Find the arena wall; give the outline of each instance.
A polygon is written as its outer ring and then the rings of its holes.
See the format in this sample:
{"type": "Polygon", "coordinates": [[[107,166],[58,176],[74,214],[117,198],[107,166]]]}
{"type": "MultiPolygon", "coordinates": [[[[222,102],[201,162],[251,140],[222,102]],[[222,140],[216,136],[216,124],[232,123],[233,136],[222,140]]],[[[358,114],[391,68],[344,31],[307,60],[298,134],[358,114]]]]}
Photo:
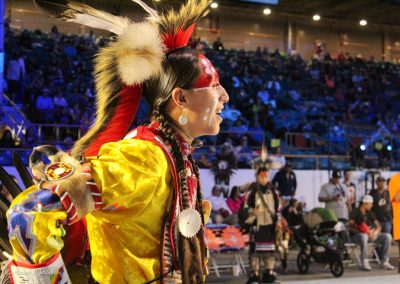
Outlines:
{"type": "MultiPolygon", "coordinates": [[[[295,170],[298,185],[296,194],[296,198],[306,203],[306,209],[309,210],[315,207],[322,206],[324,205],[317,200],[321,185],[328,182],[328,171],[318,170],[295,170]]],[[[233,175],[230,182],[230,188],[236,185],[242,185],[255,181],[255,174],[253,170],[249,169],[243,169],[241,170],[237,170],[233,175]]],[[[205,198],[211,195],[211,190],[214,185],[214,176],[210,170],[206,169],[201,169],[201,179],[203,190],[203,194],[205,198]]],[[[366,172],[360,171],[355,171],[353,174],[353,181],[356,185],[357,189],[357,200],[359,200],[365,193],[366,182],[365,181],[366,172]]],[[[19,177],[14,167],[4,167],[7,172],[17,177],[19,181],[20,186],[22,186],[22,182],[19,177]]],[[[386,171],[381,173],[384,177],[388,178],[397,172],[392,172],[386,171]]],[[[276,170],[272,170],[270,177],[272,179],[276,172],[276,170]]],[[[371,188],[370,182],[367,182],[367,187],[371,188]]]]}
{"type": "MultiPolygon", "coordinates": [[[[328,171],[324,170],[294,170],[297,180],[297,185],[296,198],[305,202],[307,206],[307,211],[315,207],[323,207],[322,203],[318,202],[318,196],[320,189],[323,184],[328,182],[329,178],[328,171]]],[[[230,183],[230,188],[236,185],[243,185],[247,183],[255,181],[255,174],[253,170],[249,169],[243,169],[237,171],[232,177],[230,183]]],[[[369,190],[371,186],[370,182],[365,182],[366,171],[354,171],[352,181],[356,184],[357,190],[357,201],[365,194],[366,183],[369,190]]],[[[205,198],[211,194],[211,190],[214,185],[214,176],[210,170],[202,169],[201,172],[201,177],[203,188],[203,193],[205,198]]],[[[383,171],[381,175],[388,178],[396,173],[396,172],[383,171]]],[[[270,176],[270,180],[275,175],[276,171],[272,170],[270,176]]]]}

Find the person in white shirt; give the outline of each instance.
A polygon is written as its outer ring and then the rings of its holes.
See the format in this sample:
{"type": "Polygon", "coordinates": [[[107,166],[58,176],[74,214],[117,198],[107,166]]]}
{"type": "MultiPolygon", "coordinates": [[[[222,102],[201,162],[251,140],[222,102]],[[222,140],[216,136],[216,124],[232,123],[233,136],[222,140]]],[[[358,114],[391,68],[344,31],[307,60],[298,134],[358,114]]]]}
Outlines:
{"type": "Polygon", "coordinates": [[[349,216],[348,197],[347,193],[345,189],[345,185],[341,184],[340,180],[342,177],[340,170],[333,170],[332,177],[330,181],[322,186],[319,195],[319,202],[325,202],[325,209],[331,209],[339,220],[348,220],[349,216]]]}
{"type": "Polygon", "coordinates": [[[50,91],[47,89],[42,89],[42,94],[37,97],[36,102],[36,107],[40,121],[40,122],[47,123],[53,123],[54,121],[54,103],[53,99],[49,94],[50,91]]]}
{"type": "Polygon", "coordinates": [[[54,106],[58,108],[68,107],[68,104],[66,100],[62,95],[62,93],[63,92],[59,91],[54,98],[54,106]]]}
{"type": "Polygon", "coordinates": [[[14,52],[12,55],[11,60],[8,61],[7,66],[6,73],[6,77],[9,87],[9,94],[12,100],[19,104],[22,100],[21,94],[21,87],[22,81],[25,75],[25,64],[24,59],[19,52],[14,52]]]}
{"type": "Polygon", "coordinates": [[[357,207],[356,204],[356,186],[352,181],[352,172],[350,169],[346,169],[344,172],[344,179],[343,184],[345,185],[345,189],[348,195],[348,200],[349,206],[348,204],[350,211],[351,211],[357,207]]]}
{"type": "Polygon", "coordinates": [[[41,92],[43,93],[37,97],[36,103],[36,107],[38,111],[46,111],[53,110],[54,108],[54,103],[53,98],[49,96],[49,90],[45,89],[41,92]]]}

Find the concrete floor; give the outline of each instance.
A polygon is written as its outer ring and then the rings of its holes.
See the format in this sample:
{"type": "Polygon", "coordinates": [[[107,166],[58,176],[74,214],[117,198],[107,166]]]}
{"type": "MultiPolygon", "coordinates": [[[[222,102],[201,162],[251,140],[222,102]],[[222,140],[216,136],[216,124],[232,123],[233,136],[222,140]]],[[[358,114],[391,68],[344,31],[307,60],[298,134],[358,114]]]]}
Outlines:
{"type": "MultiPolygon", "coordinates": [[[[397,260],[396,256],[398,251],[396,246],[392,246],[391,255],[391,262],[396,268],[395,270],[390,271],[384,270],[376,263],[371,263],[372,271],[368,272],[360,270],[356,264],[346,267],[343,276],[339,278],[335,278],[330,272],[328,267],[318,263],[311,263],[308,274],[299,274],[296,263],[297,251],[290,251],[288,265],[289,273],[284,275],[279,274],[279,260],[277,263],[276,272],[278,272],[278,278],[282,283],[289,284],[293,284],[297,283],[302,284],[308,283],[313,284],[321,284],[323,283],[334,284],[338,283],[343,284],[353,283],[360,284],[400,284],[400,275],[397,271],[397,260]]],[[[242,274],[234,277],[232,269],[221,270],[221,276],[218,278],[212,269],[211,272],[207,279],[206,283],[228,283],[233,284],[246,283],[247,275],[242,274]]],[[[228,254],[218,254],[214,256],[218,264],[227,264],[235,262],[234,254],[228,254]]],[[[244,251],[240,254],[244,263],[247,264],[248,255],[246,251],[244,251]]]]}

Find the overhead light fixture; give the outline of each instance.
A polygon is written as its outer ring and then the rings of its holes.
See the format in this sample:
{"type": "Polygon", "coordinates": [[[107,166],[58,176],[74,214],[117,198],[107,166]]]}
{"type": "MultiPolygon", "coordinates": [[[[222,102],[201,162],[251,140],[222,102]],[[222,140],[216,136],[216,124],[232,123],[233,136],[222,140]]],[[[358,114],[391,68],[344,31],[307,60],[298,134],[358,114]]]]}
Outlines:
{"type": "Polygon", "coordinates": [[[316,14],[314,15],[312,16],[314,17],[312,17],[314,21],[319,21],[321,19],[320,15],[316,14]]]}
{"type": "Polygon", "coordinates": [[[362,144],[361,146],[360,144],[360,149],[363,151],[367,150],[366,149],[366,145],[362,144]]]}
{"type": "Polygon", "coordinates": [[[359,23],[361,26],[366,26],[367,25],[367,21],[365,19],[361,19],[359,23]]]}
{"type": "Polygon", "coordinates": [[[270,10],[272,9],[266,8],[263,10],[263,14],[268,15],[270,15],[272,11],[270,10]]]}
{"type": "Polygon", "coordinates": [[[217,6],[219,6],[217,2],[213,2],[210,6],[211,6],[211,8],[215,9],[219,7],[217,6]]]}

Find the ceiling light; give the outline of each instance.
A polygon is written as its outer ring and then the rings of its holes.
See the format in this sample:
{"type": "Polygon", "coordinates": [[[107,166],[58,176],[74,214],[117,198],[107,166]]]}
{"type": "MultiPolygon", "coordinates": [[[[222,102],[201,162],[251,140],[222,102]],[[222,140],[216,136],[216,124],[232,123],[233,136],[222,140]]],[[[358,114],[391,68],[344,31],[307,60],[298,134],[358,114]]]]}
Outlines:
{"type": "Polygon", "coordinates": [[[359,24],[362,26],[366,26],[367,25],[367,21],[365,19],[361,19],[363,20],[360,20],[359,24]]]}
{"type": "Polygon", "coordinates": [[[214,2],[211,4],[211,8],[215,9],[218,8],[218,3],[216,2],[214,2]]]}
{"type": "Polygon", "coordinates": [[[272,9],[266,8],[263,10],[263,14],[268,15],[270,15],[272,11],[270,10],[272,9]]]}
{"type": "Polygon", "coordinates": [[[314,21],[319,21],[321,19],[320,15],[316,14],[314,15],[312,16],[314,17],[312,17],[314,21]]]}

